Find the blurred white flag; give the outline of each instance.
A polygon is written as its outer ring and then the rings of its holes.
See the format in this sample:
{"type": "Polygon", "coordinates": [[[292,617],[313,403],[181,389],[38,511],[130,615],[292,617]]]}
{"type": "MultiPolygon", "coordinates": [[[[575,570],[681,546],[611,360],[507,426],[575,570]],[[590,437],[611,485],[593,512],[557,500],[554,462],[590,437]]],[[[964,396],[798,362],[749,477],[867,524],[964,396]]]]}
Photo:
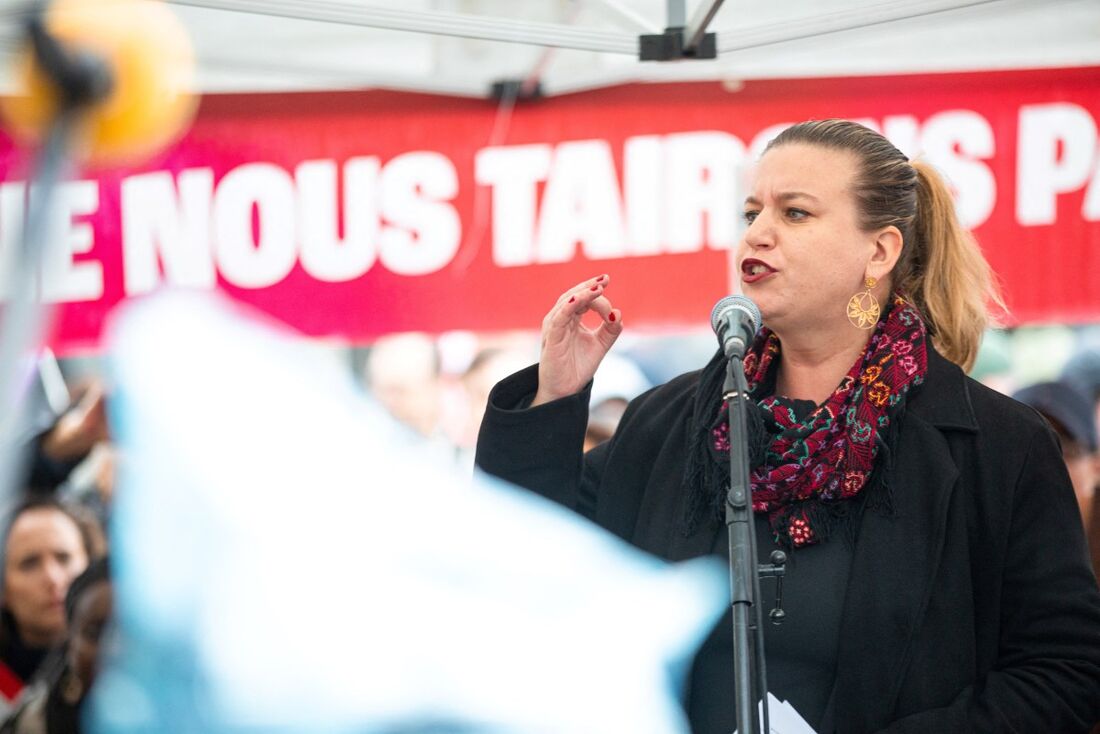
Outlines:
{"type": "Polygon", "coordinates": [[[114,564],[118,588],[119,645],[93,696],[96,732],[368,732],[372,731],[675,732],[687,730],[676,689],[692,654],[723,611],[728,597],[724,569],[708,559],[673,567],[646,556],[561,508],[482,476],[471,480],[426,458],[406,432],[366,399],[334,356],[242,315],[238,308],[209,297],[168,295],[132,307],[113,329],[110,364],[117,388],[112,415],[126,458],[114,514],[114,564]]]}

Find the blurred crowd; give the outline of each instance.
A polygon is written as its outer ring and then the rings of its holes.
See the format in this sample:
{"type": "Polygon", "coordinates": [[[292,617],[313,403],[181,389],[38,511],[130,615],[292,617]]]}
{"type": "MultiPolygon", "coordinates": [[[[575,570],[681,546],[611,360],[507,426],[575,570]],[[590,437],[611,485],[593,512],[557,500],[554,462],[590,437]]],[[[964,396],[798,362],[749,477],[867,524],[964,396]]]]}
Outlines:
{"type": "MultiPolygon", "coordinates": [[[[110,647],[112,602],[108,533],[118,454],[112,443],[106,405],[110,398],[101,379],[80,360],[59,364],[47,353],[39,363],[29,426],[18,438],[27,458],[16,505],[9,507],[2,526],[3,576],[0,608],[0,732],[79,733],[81,705],[95,679],[101,652],[110,647]]],[[[387,336],[366,348],[348,350],[349,365],[360,376],[365,390],[407,430],[409,438],[463,471],[472,471],[478,429],[493,385],[507,375],[536,363],[539,336],[525,332],[491,336],[455,332],[439,337],[410,333],[387,336]]],[[[1044,416],[1058,436],[1088,534],[1095,570],[1100,570],[1100,329],[1061,330],[1057,346],[1043,340],[1012,343],[1020,334],[990,333],[973,373],[976,379],[1029,405],[1044,416]]],[[[709,331],[623,337],[600,367],[593,382],[585,450],[611,438],[630,400],[652,387],[706,362],[714,349],[713,335],[709,331]]]]}
{"type": "Polygon", "coordinates": [[[75,381],[71,387],[63,381],[53,356],[46,353],[40,361],[28,391],[29,409],[25,428],[16,438],[25,471],[17,486],[14,506],[8,506],[2,530],[3,578],[0,611],[0,733],[79,732],[81,705],[94,681],[98,667],[100,640],[113,611],[106,530],[114,484],[114,458],[106,414],[104,389],[100,381],[75,381]]]}

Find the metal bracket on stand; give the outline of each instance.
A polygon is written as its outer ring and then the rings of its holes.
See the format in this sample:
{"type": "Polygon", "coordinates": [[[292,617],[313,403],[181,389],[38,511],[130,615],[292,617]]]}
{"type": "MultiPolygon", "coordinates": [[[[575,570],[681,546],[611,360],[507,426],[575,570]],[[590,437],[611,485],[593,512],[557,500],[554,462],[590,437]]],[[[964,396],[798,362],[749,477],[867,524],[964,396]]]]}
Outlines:
{"type": "Polygon", "coordinates": [[[686,21],[685,0],[668,0],[668,24],[662,34],[646,34],[639,37],[639,59],[643,61],[667,61],[689,59],[705,60],[717,58],[717,35],[705,30],[718,11],[724,0],[705,0],[699,5],[690,21],[686,21]]]}

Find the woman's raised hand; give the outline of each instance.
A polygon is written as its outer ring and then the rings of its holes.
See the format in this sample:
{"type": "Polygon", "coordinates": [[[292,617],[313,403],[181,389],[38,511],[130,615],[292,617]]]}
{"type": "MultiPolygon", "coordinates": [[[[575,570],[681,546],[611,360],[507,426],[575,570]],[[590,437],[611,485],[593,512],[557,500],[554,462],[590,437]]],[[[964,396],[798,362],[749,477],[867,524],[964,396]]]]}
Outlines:
{"type": "Polygon", "coordinates": [[[579,392],[592,378],[598,366],[622,331],[621,314],[603,294],[611,278],[605,274],[585,281],[563,293],[544,319],[542,327],[539,373],[539,387],[531,407],[579,392]],[[581,316],[589,310],[596,312],[602,321],[598,328],[591,329],[581,323],[581,316]]]}

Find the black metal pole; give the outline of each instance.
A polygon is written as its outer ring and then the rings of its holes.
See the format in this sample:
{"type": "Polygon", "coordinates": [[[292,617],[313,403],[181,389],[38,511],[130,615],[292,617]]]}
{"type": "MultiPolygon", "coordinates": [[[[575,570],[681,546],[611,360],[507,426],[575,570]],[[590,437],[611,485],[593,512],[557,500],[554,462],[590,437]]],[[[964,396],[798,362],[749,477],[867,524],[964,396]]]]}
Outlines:
{"type": "Polygon", "coordinates": [[[729,358],[723,392],[727,404],[729,425],[730,485],[726,505],[726,521],[729,537],[731,602],[732,610],[735,697],[737,730],[739,734],[761,732],[758,702],[762,703],[764,732],[770,728],[766,696],[766,674],[760,610],[757,601],[760,597],[758,567],[751,501],[747,444],[747,387],[741,359],[734,355],[729,358]]]}

